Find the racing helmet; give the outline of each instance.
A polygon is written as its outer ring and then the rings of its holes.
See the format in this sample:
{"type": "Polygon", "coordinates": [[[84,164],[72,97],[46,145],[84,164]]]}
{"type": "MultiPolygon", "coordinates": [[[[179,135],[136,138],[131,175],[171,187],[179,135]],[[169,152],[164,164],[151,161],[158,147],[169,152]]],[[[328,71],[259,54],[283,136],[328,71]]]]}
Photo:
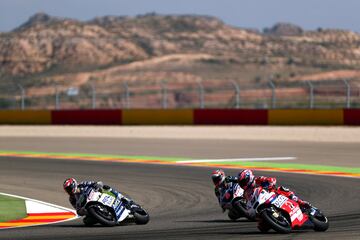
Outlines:
{"type": "Polygon", "coordinates": [[[214,170],[211,175],[212,180],[215,186],[218,187],[225,183],[225,174],[223,170],[219,169],[218,170],[214,170]]]}
{"type": "Polygon", "coordinates": [[[76,192],[77,186],[77,181],[73,178],[69,178],[64,181],[63,186],[64,190],[69,194],[74,194],[76,192]]]}
{"type": "Polygon", "coordinates": [[[253,173],[250,169],[246,169],[242,171],[238,174],[238,180],[240,187],[244,189],[245,190],[250,187],[254,187],[255,181],[254,182],[255,178],[253,173]]]}

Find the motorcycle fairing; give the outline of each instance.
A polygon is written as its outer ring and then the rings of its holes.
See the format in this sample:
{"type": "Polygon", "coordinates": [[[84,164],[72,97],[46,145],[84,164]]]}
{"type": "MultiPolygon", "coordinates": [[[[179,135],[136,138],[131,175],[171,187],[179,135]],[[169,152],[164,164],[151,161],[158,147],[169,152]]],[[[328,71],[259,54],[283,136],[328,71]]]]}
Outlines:
{"type": "Polygon", "coordinates": [[[118,223],[119,222],[123,221],[130,213],[130,210],[127,209],[125,205],[121,200],[117,198],[115,202],[112,206],[115,212],[118,223]]]}
{"type": "Polygon", "coordinates": [[[279,208],[285,211],[289,214],[292,228],[298,228],[302,226],[308,219],[308,216],[305,214],[303,214],[300,208],[298,203],[282,195],[278,195],[278,196],[272,199],[271,203],[278,208],[279,208]]]}

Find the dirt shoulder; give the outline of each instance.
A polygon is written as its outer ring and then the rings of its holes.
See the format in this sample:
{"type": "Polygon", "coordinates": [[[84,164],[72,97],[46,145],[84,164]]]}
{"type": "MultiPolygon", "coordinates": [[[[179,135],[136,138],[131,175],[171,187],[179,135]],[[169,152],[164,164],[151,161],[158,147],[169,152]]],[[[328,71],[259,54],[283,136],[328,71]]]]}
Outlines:
{"type": "Polygon", "coordinates": [[[333,142],[344,142],[355,143],[360,142],[360,128],[354,127],[292,127],[244,126],[175,126],[177,127],[169,126],[105,126],[0,126],[0,137],[73,137],[96,138],[100,137],[123,138],[182,139],[218,139],[241,140],[263,140],[286,141],[333,142]]]}

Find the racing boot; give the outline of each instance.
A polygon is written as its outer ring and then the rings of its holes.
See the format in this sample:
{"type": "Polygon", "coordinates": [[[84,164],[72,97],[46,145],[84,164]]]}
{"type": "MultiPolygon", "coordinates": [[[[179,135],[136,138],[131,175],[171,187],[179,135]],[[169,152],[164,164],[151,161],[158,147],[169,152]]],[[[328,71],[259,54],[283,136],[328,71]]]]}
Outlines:
{"type": "Polygon", "coordinates": [[[299,204],[300,208],[303,212],[309,212],[311,211],[313,207],[312,206],[309,202],[301,200],[302,199],[298,199],[297,202],[299,204]]]}
{"type": "Polygon", "coordinates": [[[301,200],[298,196],[296,196],[294,192],[289,190],[289,189],[283,186],[281,186],[277,189],[277,193],[280,194],[281,194],[298,203],[300,208],[304,211],[309,211],[312,207],[312,206],[309,202],[301,200]]]}

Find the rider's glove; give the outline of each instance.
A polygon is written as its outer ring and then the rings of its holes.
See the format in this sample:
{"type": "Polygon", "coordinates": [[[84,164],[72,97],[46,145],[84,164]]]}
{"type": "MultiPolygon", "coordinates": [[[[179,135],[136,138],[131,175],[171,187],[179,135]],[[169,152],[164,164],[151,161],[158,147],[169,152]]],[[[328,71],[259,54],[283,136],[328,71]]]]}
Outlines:
{"type": "Polygon", "coordinates": [[[93,187],[98,190],[102,189],[104,185],[103,184],[100,180],[99,182],[94,183],[93,187]]]}
{"type": "Polygon", "coordinates": [[[290,191],[289,188],[288,188],[284,186],[280,186],[280,190],[285,192],[289,192],[290,191]]]}
{"type": "Polygon", "coordinates": [[[276,189],[276,185],[274,185],[268,182],[265,182],[261,184],[261,186],[269,191],[277,190],[276,189]]]}
{"type": "Polygon", "coordinates": [[[225,178],[225,182],[229,183],[230,182],[237,182],[238,178],[237,180],[237,177],[232,176],[228,176],[225,178]]]}

